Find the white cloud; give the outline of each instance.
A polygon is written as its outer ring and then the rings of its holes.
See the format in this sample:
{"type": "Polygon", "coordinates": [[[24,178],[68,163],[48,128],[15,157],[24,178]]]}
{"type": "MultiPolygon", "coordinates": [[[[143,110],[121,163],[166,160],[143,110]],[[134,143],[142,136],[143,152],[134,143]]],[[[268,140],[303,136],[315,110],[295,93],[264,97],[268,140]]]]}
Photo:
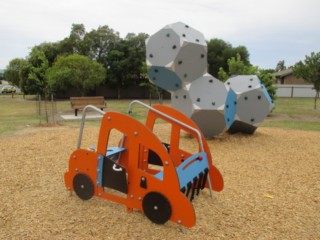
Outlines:
{"type": "Polygon", "coordinates": [[[206,39],[220,38],[234,45],[243,45],[247,47],[251,56],[251,63],[263,67],[274,67],[278,61],[284,59],[288,65],[300,60],[312,51],[319,51],[320,33],[319,29],[320,21],[318,14],[320,7],[320,1],[316,0],[243,0],[239,1],[225,0],[200,0],[196,1],[186,0],[141,0],[137,1],[123,0],[112,1],[102,0],[94,0],[90,1],[80,0],[1,0],[0,5],[0,69],[5,67],[11,59],[18,57],[24,57],[28,54],[30,47],[46,41],[58,41],[69,35],[72,23],[83,23],[88,31],[95,29],[100,25],[107,25],[120,33],[123,38],[128,32],[153,34],[166,25],[174,22],[181,21],[204,33],[206,39]]]}

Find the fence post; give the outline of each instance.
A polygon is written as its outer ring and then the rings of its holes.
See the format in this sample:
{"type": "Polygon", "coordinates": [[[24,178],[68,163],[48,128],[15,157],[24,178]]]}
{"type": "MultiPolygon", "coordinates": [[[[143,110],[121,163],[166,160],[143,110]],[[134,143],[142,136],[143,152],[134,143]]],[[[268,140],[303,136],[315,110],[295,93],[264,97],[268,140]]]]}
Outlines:
{"type": "Polygon", "coordinates": [[[39,94],[38,97],[38,102],[37,106],[38,114],[41,115],[41,98],[39,94]]]}
{"type": "Polygon", "coordinates": [[[44,104],[45,108],[45,112],[46,122],[48,125],[49,121],[48,110],[47,106],[47,102],[46,98],[44,98],[44,102],[45,106],[44,104]]]}
{"type": "Polygon", "coordinates": [[[55,121],[55,117],[54,114],[55,116],[54,108],[53,104],[54,104],[53,98],[53,94],[51,94],[51,108],[52,120],[55,126],[56,122],[55,121]]]}
{"type": "Polygon", "coordinates": [[[292,85],[291,90],[291,98],[293,98],[293,94],[294,88],[292,85]]]}

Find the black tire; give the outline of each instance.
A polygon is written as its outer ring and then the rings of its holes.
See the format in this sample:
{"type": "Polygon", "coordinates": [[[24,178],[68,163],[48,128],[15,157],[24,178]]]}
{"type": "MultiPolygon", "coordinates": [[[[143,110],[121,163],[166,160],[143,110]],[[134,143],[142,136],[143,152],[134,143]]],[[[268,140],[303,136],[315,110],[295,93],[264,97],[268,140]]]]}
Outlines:
{"type": "Polygon", "coordinates": [[[73,179],[73,187],[75,192],[80,199],[85,200],[89,200],[94,194],[94,185],[92,181],[89,176],[88,176],[84,174],[80,173],[76,175],[75,176],[73,179]]]}
{"type": "Polygon", "coordinates": [[[143,210],[148,219],[154,223],[159,224],[163,224],[167,222],[170,218],[172,212],[170,203],[167,198],[160,193],[156,192],[151,192],[147,194],[146,194],[142,201],[143,210]]]}

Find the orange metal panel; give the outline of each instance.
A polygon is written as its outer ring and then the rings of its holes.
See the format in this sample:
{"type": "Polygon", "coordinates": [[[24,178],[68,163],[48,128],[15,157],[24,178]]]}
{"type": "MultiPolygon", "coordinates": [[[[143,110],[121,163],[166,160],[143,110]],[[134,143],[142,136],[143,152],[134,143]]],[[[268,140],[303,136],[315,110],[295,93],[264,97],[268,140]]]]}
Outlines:
{"type": "MultiPolygon", "coordinates": [[[[173,126],[171,139],[172,143],[170,149],[170,154],[176,166],[180,164],[181,155],[184,152],[178,148],[179,144],[180,134],[180,129],[182,129],[190,134],[197,139],[197,135],[193,132],[186,128],[152,111],[148,111],[148,116],[146,122],[146,126],[152,129],[155,123],[156,119],[162,119],[172,124],[173,126]]],[[[209,173],[211,181],[212,189],[219,192],[223,190],[224,183],[222,175],[218,169],[212,164],[212,158],[209,147],[204,136],[201,134],[204,150],[207,154],[208,159],[209,163],[209,173]]],[[[197,126],[192,120],[182,113],[170,107],[163,105],[154,105],[153,108],[162,112],[184,123],[185,124],[198,130],[201,132],[197,126]]]]}

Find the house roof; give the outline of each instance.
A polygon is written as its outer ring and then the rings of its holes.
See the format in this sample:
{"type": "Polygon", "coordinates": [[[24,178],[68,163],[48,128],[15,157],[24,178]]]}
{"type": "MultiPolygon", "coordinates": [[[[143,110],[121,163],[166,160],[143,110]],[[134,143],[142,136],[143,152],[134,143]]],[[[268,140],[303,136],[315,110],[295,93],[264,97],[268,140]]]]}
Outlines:
{"type": "Polygon", "coordinates": [[[282,70],[274,73],[272,75],[278,78],[280,78],[288,76],[293,74],[293,70],[289,68],[289,69],[282,70]]]}

